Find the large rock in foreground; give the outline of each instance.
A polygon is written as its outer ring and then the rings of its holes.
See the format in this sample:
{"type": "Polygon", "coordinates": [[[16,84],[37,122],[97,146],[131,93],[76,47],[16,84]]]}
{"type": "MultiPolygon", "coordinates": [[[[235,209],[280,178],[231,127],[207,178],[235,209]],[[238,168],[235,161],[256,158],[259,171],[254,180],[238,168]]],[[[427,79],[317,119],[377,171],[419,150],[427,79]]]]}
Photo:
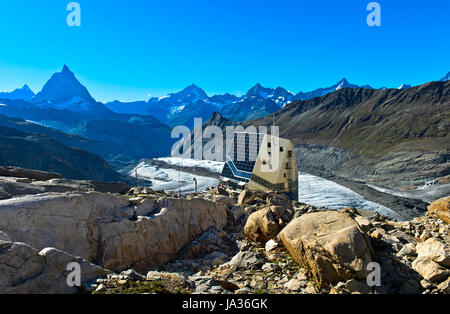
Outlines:
{"type": "Polygon", "coordinates": [[[52,248],[46,248],[40,252],[34,248],[24,243],[12,242],[5,238],[0,239],[0,294],[24,294],[75,293],[79,288],[67,285],[68,265],[74,262],[80,266],[80,282],[88,282],[99,277],[105,276],[109,271],[103,268],[93,264],[79,257],[75,257],[65,252],[52,248]]]}
{"type": "MultiPolygon", "coordinates": [[[[248,218],[243,231],[245,237],[251,240],[264,243],[271,239],[275,238],[282,229],[290,222],[294,215],[293,207],[291,202],[285,195],[274,193],[270,194],[265,194],[267,207],[251,214],[248,218]]],[[[243,191],[241,194],[248,191],[243,191]]]]}
{"type": "Polygon", "coordinates": [[[428,214],[434,215],[448,224],[450,224],[450,197],[445,197],[431,203],[428,208],[428,214]]]}
{"type": "Polygon", "coordinates": [[[53,247],[67,252],[72,255],[80,256],[88,261],[106,268],[118,271],[132,267],[140,271],[145,272],[173,259],[178,251],[210,227],[221,229],[226,225],[227,219],[226,205],[202,199],[191,199],[163,198],[147,199],[139,205],[134,205],[124,196],[91,192],[89,193],[41,194],[0,201],[0,230],[4,231],[14,242],[24,242],[39,250],[49,247],[53,247]]]}
{"type": "Polygon", "coordinates": [[[369,241],[354,218],[349,213],[333,211],[327,211],[308,214],[302,216],[292,221],[282,230],[278,236],[290,253],[292,257],[310,272],[319,287],[323,287],[353,278],[362,280],[366,278],[367,272],[367,266],[372,260],[372,250],[369,241]]]}

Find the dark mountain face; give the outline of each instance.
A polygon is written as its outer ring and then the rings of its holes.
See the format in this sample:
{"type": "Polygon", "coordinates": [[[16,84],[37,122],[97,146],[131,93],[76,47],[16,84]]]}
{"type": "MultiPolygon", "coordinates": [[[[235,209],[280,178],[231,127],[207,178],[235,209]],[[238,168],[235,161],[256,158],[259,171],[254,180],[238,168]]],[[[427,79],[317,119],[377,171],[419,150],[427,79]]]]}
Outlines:
{"type": "Polygon", "coordinates": [[[1,92],[0,95],[0,99],[20,100],[24,100],[29,101],[35,96],[34,92],[25,84],[22,88],[15,89],[14,91],[7,93],[9,92],[1,92]]]}
{"type": "Polygon", "coordinates": [[[18,130],[0,126],[0,166],[15,166],[25,168],[58,173],[69,179],[94,180],[109,182],[116,182],[121,180],[120,176],[110,168],[106,161],[97,156],[80,149],[70,147],[60,143],[47,136],[22,132],[18,130]]]}
{"type": "MultiPolygon", "coordinates": [[[[276,123],[280,128],[280,135],[289,139],[296,145],[298,162],[300,167],[311,172],[318,171],[327,171],[344,176],[384,182],[388,185],[395,182],[407,185],[414,181],[445,176],[450,174],[450,82],[433,82],[404,90],[395,89],[379,90],[355,88],[346,88],[324,96],[304,101],[297,101],[285,107],[275,114],[276,123]]],[[[246,124],[263,125],[272,125],[272,116],[263,119],[250,121],[246,124]]]]}
{"type": "Polygon", "coordinates": [[[74,135],[65,133],[56,129],[44,126],[17,118],[8,117],[0,114],[0,126],[17,130],[28,133],[45,135],[65,145],[85,150],[102,157],[106,159],[110,159],[120,155],[122,151],[104,142],[95,141],[79,135],[74,135]]]}
{"type": "Polygon", "coordinates": [[[115,101],[109,102],[105,104],[106,107],[111,110],[117,113],[145,115],[149,108],[147,107],[149,107],[148,103],[144,101],[128,102],[123,102],[119,101],[115,101]]]}
{"type": "Polygon", "coordinates": [[[53,74],[51,78],[47,81],[43,88],[35,97],[34,102],[38,104],[43,103],[52,103],[57,104],[65,102],[70,100],[75,97],[78,97],[86,101],[95,103],[95,101],[90,94],[86,88],[77,80],[73,72],[70,71],[68,67],[65,64],[61,72],[53,74]]]}
{"type": "Polygon", "coordinates": [[[211,97],[206,101],[213,104],[219,109],[219,110],[223,108],[223,107],[236,101],[240,98],[236,96],[228,93],[225,94],[221,95],[215,95],[211,97]]]}
{"type": "MultiPolygon", "coordinates": [[[[404,141],[411,139],[417,140],[429,138],[439,141],[447,139],[450,120],[447,115],[449,110],[449,83],[442,83],[433,82],[405,90],[392,89],[384,90],[374,90],[357,88],[351,89],[344,89],[328,95],[305,101],[297,101],[287,106],[275,114],[276,120],[281,128],[282,134],[293,139],[298,143],[309,139],[318,143],[337,143],[344,145],[369,147],[382,144],[397,145],[404,141]]],[[[270,117],[255,122],[259,123],[270,122],[270,117]]],[[[441,145],[436,143],[432,145],[441,145]]]]}
{"type": "Polygon", "coordinates": [[[150,122],[144,119],[139,119],[139,117],[134,117],[127,121],[112,120],[102,119],[98,119],[87,121],[83,130],[83,136],[93,139],[100,142],[109,144],[117,150],[122,152],[123,158],[127,157],[136,160],[143,158],[152,158],[170,155],[171,147],[174,142],[170,136],[170,130],[167,126],[163,127],[159,127],[155,122],[150,122]]]}
{"type": "Polygon", "coordinates": [[[68,110],[61,110],[50,108],[41,108],[25,101],[17,101],[3,100],[6,104],[0,107],[0,113],[9,117],[15,117],[32,121],[35,123],[23,122],[10,123],[0,120],[0,124],[26,131],[36,130],[68,145],[85,149],[106,159],[120,168],[123,162],[127,163],[145,157],[159,157],[171,151],[166,143],[170,143],[170,131],[169,127],[150,116],[133,115],[112,113],[107,119],[94,115],[73,112],[68,110]],[[85,138],[87,142],[75,140],[72,135],[79,135],[85,138]],[[69,134],[62,136],[55,129],[69,134]],[[114,132],[114,136],[109,135],[114,132]]]}
{"type": "Polygon", "coordinates": [[[221,113],[224,117],[234,121],[242,121],[260,118],[268,115],[279,110],[281,108],[273,100],[264,98],[260,96],[251,96],[242,99],[222,108],[221,113]]]}
{"type": "MultiPolygon", "coordinates": [[[[337,83],[329,87],[325,88],[320,88],[310,92],[305,93],[301,92],[295,95],[294,99],[297,100],[306,100],[318,97],[320,97],[338,90],[345,88],[356,88],[359,86],[352,84],[351,84],[344,78],[337,83]]],[[[367,85],[368,89],[369,88],[371,87],[367,85]]]]}

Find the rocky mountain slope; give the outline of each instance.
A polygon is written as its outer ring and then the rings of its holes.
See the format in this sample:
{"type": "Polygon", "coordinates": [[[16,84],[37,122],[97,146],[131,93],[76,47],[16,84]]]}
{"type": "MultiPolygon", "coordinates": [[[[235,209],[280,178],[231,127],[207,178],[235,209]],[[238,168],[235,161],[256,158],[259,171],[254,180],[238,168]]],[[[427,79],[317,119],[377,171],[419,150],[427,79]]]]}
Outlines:
{"type": "Polygon", "coordinates": [[[343,89],[327,95],[305,101],[298,101],[286,106],[276,113],[259,120],[249,121],[246,125],[272,125],[273,118],[280,127],[280,135],[291,140],[296,148],[297,161],[300,168],[314,173],[329,172],[342,177],[364,180],[394,188],[422,185],[427,181],[449,176],[450,86],[450,82],[432,82],[404,90],[393,89],[383,90],[363,89],[359,88],[343,89]]]}
{"type": "Polygon", "coordinates": [[[0,126],[0,166],[15,166],[19,167],[59,173],[68,178],[73,179],[90,179],[102,181],[120,181],[122,177],[110,167],[105,160],[95,155],[81,149],[70,147],[60,143],[49,137],[41,134],[26,133],[15,129],[0,126]]]}

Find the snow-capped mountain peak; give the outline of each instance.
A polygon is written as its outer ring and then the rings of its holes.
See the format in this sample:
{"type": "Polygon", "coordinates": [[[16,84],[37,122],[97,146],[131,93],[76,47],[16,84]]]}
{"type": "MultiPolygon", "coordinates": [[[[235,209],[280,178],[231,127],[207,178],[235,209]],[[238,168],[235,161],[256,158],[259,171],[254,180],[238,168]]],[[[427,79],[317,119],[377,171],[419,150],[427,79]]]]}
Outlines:
{"type": "Polygon", "coordinates": [[[411,85],[403,84],[402,85],[397,88],[397,89],[402,90],[411,88],[411,85]]]}
{"type": "Polygon", "coordinates": [[[255,86],[248,90],[248,91],[246,94],[247,97],[258,96],[266,99],[271,94],[272,94],[273,89],[263,87],[260,83],[257,83],[255,86]]]}
{"type": "Polygon", "coordinates": [[[177,95],[179,96],[192,98],[193,97],[199,99],[203,99],[208,98],[208,97],[205,91],[196,85],[195,84],[191,84],[191,85],[187,87],[180,92],[171,95],[177,95]]]}
{"type": "Polygon", "coordinates": [[[18,88],[11,92],[1,93],[0,94],[0,98],[14,100],[24,100],[28,101],[32,99],[35,95],[33,91],[31,90],[27,84],[25,84],[22,88],[18,88]]]}
{"type": "Polygon", "coordinates": [[[70,69],[65,64],[61,71],[53,74],[51,78],[47,81],[41,91],[36,96],[32,98],[32,102],[38,106],[43,107],[61,110],[68,110],[74,112],[81,112],[96,115],[109,115],[113,113],[104,106],[104,105],[96,101],[90,94],[86,87],[81,84],[70,69]]]}
{"type": "Polygon", "coordinates": [[[77,80],[73,72],[64,64],[62,71],[54,74],[52,76],[46,83],[43,88],[36,96],[33,100],[36,103],[62,103],[68,101],[74,97],[78,97],[88,102],[96,102],[89,93],[87,89],[77,80]]]}

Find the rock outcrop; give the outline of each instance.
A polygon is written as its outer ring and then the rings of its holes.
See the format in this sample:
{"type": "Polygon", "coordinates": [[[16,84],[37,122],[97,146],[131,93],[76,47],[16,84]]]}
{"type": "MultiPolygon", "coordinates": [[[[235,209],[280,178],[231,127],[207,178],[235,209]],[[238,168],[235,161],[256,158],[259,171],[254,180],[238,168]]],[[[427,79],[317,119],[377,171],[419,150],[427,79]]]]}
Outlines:
{"type": "Polygon", "coordinates": [[[177,252],[205,230],[211,227],[223,228],[227,221],[227,207],[220,203],[214,203],[204,199],[159,198],[146,200],[138,206],[131,205],[127,198],[119,195],[89,192],[87,193],[69,193],[61,194],[51,193],[28,196],[0,201],[0,229],[6,232],[13,241],[26,243],[38,249],[49,247],[55,247],[74,255],[80,256],[93,263],[112,270],[122,270],[132,266],[138,270],[145,271],[169,261],[175,257],[177,252]]]}
{"type": "Polygon", "coordinates": [[[0,176],[11,177],[23,178],[27,178],[33,180],[44,181],[52,179],[61,179],[63,178],[60,174],[56,173],[40,171],[38,170],[26,169],[18,167],[0,167],[0,176]]]}

